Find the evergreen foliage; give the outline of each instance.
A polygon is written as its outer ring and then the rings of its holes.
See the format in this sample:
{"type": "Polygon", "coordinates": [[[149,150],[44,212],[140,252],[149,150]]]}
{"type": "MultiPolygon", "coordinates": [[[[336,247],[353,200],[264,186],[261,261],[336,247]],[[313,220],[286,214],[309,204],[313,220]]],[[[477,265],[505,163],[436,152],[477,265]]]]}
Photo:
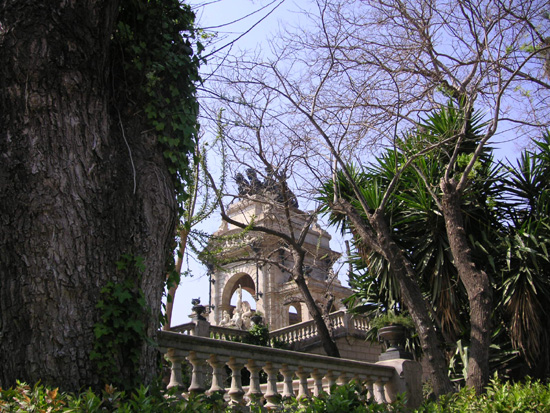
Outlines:
{"type": "MultiPolygon", "coordinates": [[[[548,212],[550,139],[547,133],[533,151],[525,151],[516,167],[493,161],[491,149],[486,147],[468,176],[470,183],[462,195],[462,213],[475,264],[489,275],[495,292],[494,320],[490,360],[491,369],[518,375],[522,364],[532,367],[530,373],[542,378],[549,374],[548,329],[549,312],[544,304],[550,296],[549,216],[548,212]],[[538,358],[539,365],[532,363],[538,358]]],[[[393,177],[401,174],[385,208],[386,219],[390,223],[393,239],[407,255],[418,277],[417,281],[430,303],[435,317],[434,324],[447,348],[454,379],[463,380],[469,345],[469,330],[468,301],[465,289],[459,281],[447,238],[444,219],[435,200],[442,194],[439,184],[454,148],[454,141],[447,141],[461,124],[460,113],[450,104],[445,108],[432,114],[413,131],[396,141],[394,148],[389,148],[368,165],[348,167],[352,177],[359,184],[363,196],[372,210],[378,208],[393,177]]],[[[357,255],[352,258],[354,269],[349,282],[355,293],[348,301],[349,306],[374,318],[388,311],[398,312],[406,310],[400,298],[400,292],[391,271],[391,264],[361,243],[344,216],[332,213],[329,221],[343,232],[349,231],[354,237],[357,255]]],[[[459,179],[479,140],[479,132],[483,126],[480,114],[473,114],[452,175],[459,179]]],[[[336,187],[331,180],[322,187],[321,201],[328,205],[333,198],[335,189],[361,213],[361,206],[343,172],[336,174],[336,187]]]]}
{"type": "Polygon", "coordinates": [[[116,29],[113,38],[112,45],[114,60],[113,65],[114,105],[121,120],[130,117],[143,120],[154,132],[159,145],[163,147],[164,155],[172,175],[181,215],[184,202],[188,196],[186,186],[191,176],[189,156],[194,156],[198,129],[197,117],[199,108],[196,96],[196,87],[200,80],[198,69],[201,61],[200,54],[203,49],[201,42],[195,40],[197,33],[194,27],[195,16],[189,5],[181,3],[177,0],[126,0],[121,2],[116,29]],[[193,49],[193,42],[196,49],[196,53],[193,49]],[[127,108],[132,112],[124,112],[127,108]],[[139,105],[139,111],[134,111],[139,105]]]}

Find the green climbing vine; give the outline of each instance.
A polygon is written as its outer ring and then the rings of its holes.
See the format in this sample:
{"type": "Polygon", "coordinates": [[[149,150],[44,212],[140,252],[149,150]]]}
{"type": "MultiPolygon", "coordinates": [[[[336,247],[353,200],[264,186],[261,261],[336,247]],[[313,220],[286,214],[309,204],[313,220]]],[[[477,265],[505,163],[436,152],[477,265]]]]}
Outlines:
{"type": "Polygon", "coordinates": [[[196,87],[200,80],[198,69],[201,62],[200,54],[203,49],[194,26],[195,16],[190,7],[177,0],[122,0],[120,7],[118,20],[113,40],[114,65],[113,70],[116,106],[126,119],[142,121],[156,137],[158,143],[161,147],[172,178],[181,215],[187,194],[186,188],[190,175],[190,159],[194,156],[199,126],[197,120],[199,106],[196,97],[196,87]]]}
{"type": "Polygon", "coordinates": [[[124,254],[117,263],[117,271],[115,277],[105,285],[101,291],[101,297],[96,307],[100,310],[100,319],[94,326],[95,339],[90,358],[95,364],[100,376],[105,383],[112,384],[122,389],[135,389],[139,384],[138,368],[143,344],[151,342],[146,333],[146,320],[150,315],[143,292],[139,286],[145,268],[141,257],[136,257],[130,254],[124,254]]]}

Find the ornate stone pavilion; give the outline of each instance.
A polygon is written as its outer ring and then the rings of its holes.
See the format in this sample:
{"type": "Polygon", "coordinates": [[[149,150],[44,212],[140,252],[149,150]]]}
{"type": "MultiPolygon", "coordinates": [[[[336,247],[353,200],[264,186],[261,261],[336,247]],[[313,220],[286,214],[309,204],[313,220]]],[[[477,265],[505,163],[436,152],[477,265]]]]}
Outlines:
{"type": "MultiPolygon", "coordinates": [[[[210,273],[210,302],[211,310],[208,320],[214,325],[236,325],[239,314],[244,317],[243,328],[247,325],[248,312],[255,310],[263,314],[268,325],[273,330],[311,319],[309,313],[295,282],[290,279],[290,274],[273,264],[262,262],[254,257],[264,257],[271,261],[277,260],[287,266],[292,264],[292,256],[276,236],[251,231],[242,239],[237,239],[233,242],[227,242],[219,258],[231,260],[236,260],[210,273]],[[249,293],[255,302],[242,301],[240,310],[231,305],[231,299],[239,288],[249,293]]],[[[332,265],[340,255],[329,247],[329,243],[331,236],[314,222],[306,238],[305,247],[308,252],[306,259],[307,284],[315,300],[322,309],[332,311],[343,308],[342,299],[350,295],[349,288],[343,287],[332,271],[332,265]],[[331,308],[325,308],[332,302],[331,308]]],[[[249,224],[254,217],[254,224],[285,231],[285,224],[279,222],[282,212],[274,204],[262,202],[253,198],[234,203],[227,211],[231,218],[242,223],[249,224]]],[[[300,230],[308,217],[307,213],[295,209],[292,218],[296,232],[300,230]]],[[[231,236],[243,231],[238,227],[223,223],[215,235],[220,236],[231,236]]]]}
{"type": "MultiPolygon", "coordinates": [[[[293,324],[307,321],[311,318],[303,298],[296,285],[290,278],[290,274],[277,266],[276,261],[291,268],[292,258],[290,250],[276,236],[254,231],[250,231],[240,238],[235,235],[242,233],[242,229],[224,222],[214,235],[234,240],[224,242],[216,259],[230,262],[210,273],[210,307],[209,320],[212,325],[235,326],[249,327],[249,318],[254,310],[262,313],[271,330],[279,329],[293,324]],[[231,298],[241,288],[253,297],[253,302],[241,301],[236,307],[231,305],[231,298]]],[[[307,251],[305,266],[308,287],[316,302],[324,312],[332,312],[343,308],[342,300],[350,295],[350,290],[342,285],[333,272],[331,267],[341,254],[332,250],[329,244],[331,236],[314,221],[306,237],[304,246],[307,251]]],[[[247,197],[231,205],[227,211],[227,215],[234,220],[249,225],[254,219],[254,224],[289,234],[290,228],[283,209],[277,202],[266,202],[266,193],[249,193],[247,197]]],[[[290,208],[292,230],[297,235],[311,215],[298,209],[297,202],[290,208]]]]}

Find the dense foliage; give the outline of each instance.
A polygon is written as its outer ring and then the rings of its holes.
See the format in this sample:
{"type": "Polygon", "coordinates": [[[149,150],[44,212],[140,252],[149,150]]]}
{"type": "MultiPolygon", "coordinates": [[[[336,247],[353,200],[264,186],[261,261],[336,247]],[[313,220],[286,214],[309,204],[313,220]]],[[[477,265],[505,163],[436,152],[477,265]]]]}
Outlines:
{"type": "MultiPolygon", "coordinates": [[[[515,167],[494,161],[491,149],[486,147],[468,177],[470,184],[462,194],[461,210],[475,265],[489,275],[493,285],[495,299],[490,368],[508,374],[524,374],[527,365],[533,375],[543,378],[549,374],[548,329],[548,310],[544,303],[550,296],[549,216],[548,212],[550,139],[547,133],[536,145],[536,150],[525,151],[515,167]]],[[[350,166],[351,178],[359,183],[364,198],[372,208],[378,208],[395,175],[401,174],[386,206],[385,215],[391,227],[393,239],[406,254],[414,269],[419,285],[430,303],[436,329],[448,350],[448,360],[453,378],[463,380],[468,360],[469,334],[468,300],[465,289],[459,281],[444,222],[437,199],[440,195],[439,183],[453,151],[453,144],[445,143],[461,123],[460,113],[451,105],[430,115],[416,130],[397,141],[394,148],[388,149],[373,162],[360,167],[350,166]],[[418,156],[424,148],[431,148],[422,155],[418,156]]],[[[331,222],[354,236],[357,253],[349,283],[355,292],[349,301],[350,306],[375,318],[388,311],[399,313],[405,309],[390,264],[382,256],[366,247],[356,235],[345,216],[331,213],[331,222]]],[[[452,175],[460,177],[479,140],[478,132],[483,127],[478,114],[471,120],[452,175]]],[[[361,212],[361,207],[345,175],[341,173],[336,176],[339,195],[345,197],[361,212]]],[[[323,189],[322,201],[328,205],[336,188],[331,180],[323,189]]]]}
{"type": "MultiPolygon", "coordinates": [[[[166,394],[143,387],[139,388],[132,393],[121,392],[111,386],[106,386],[102,392],[96,393],[88,390],[77,395],[59,392],[58,389],[51,389],[39,384],[32,387],[24,383],[19,383],[16,387],[8,389],[0,389],[0,411],[7,412],[15,411],[24,412],[36,411],[59,412],[116,412],[120,413],[141,412],[147,413],[180,412],[226,412],[234,410],[227,407],[220,394],[209,396],[203,395],[191,396],[187,399],[181,399],[172,394],[166,394]]],[[[435,412],[540,412],[550,412],[550,385],[544,385],[539,382],[531,381],[522,384],[503,383],[495,379],[490,384],[485,395],[476,396],[471,388],[466,388],[455,394],[441,397],[438,401],[426,402],[415,411],[428,413],[435,412]]],[[[369,400],[360,386],[352,382],[345,385],[332,387],[330,395],[324,393],[318,397],[300,401],[293,398],[285,402],[282,411],[306,413],[323,412],[327,413],[394,412],[405,411],[405,399],[401,397],[396,402],[386,405],[376,404],[369,400]]],[[[259,406],[251,406],[251,412],[263,412],[263,408],[259,406]]]]}
{"type": "Polygon", "coordinates": [[[194,14],[189,6],[176,0],[154,0],[150,1],[129,0],[121,2],[116,29],[112,44],[114,60],[113,65],[114,105],[121,120],[130,117],[141,120],[155,132],[158,142],[163,148],[165,157],[172,175],[180,208],[187,197],[186,185],[191,175],[189,157],[194,156],[198,127],[198,103],[196,97],[196,87],[200,80],[198,69],[201,61],[200,54],[204,47],[199,41],[195,41],[194,14]],[[125,107],[134,108],[137,101],[141,106],[139,112],[124,113],[125,107]]]}

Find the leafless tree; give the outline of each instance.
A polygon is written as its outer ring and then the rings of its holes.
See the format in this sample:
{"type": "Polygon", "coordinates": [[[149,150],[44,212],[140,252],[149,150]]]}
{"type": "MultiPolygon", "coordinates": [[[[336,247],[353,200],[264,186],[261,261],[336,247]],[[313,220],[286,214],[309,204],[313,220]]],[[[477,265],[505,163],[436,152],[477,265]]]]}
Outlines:
{"type": "MultiPolygon", "coordinates": [[[[544,14],[548,2],[536,0],[518,2],[494,0],[476,2],[466,1],[406,0],[388,1],[316,0],[314,11],[303,12],[308,22],[302,29],[291,29],[272,42],[272,58],[238,56],[231,69],[217,79],[236,94],[219,94],[230,108],[245,103],[254,108],[260,95],[265,98],[261,130],[278,136],[270,141],[293,149],[284,153],[302,167],[303,182],[323,181],[340,169],[349,176],[348,166],[352,162],[361,165],[366,157],[381,146],[396,145],[395,137],[414,126],[423,115],[453,100],[462,112],[462,125],[445,143],[453,142],[455,147],[438,188],[429,188],[444,218],[456,269],[469,297],[471,326],[471,347],[467,383],[481,392],[488,379],[488,358],[492,293],[487,274],[475,267],[463,225],[460,207],[462,194],[469,185],[468,175],[487,143],[505,139],[537,136],[549,123],[548,103],[550,86],[545,75],[546,57],[550,48],[547,42],[548,20],[544,14]],[[463,175],[452,175],[474,108],[483,111],[486,124],[480,141],[463,175]],[[301,148],[296,158],[295,148],[301,148]]],[[[388,260],[398,280],[404,300],[415,322],[430,369],[436,395],[453,391],[446,373],[444,356],[434,329],[430,307],[422,298],[411,263],[393,240],[390,228],[384,217],[386,205],[402,170],[410,166],[413,159],[432,149],[427,147],[412,155],[409,161],[401,166],[380,205],[372,206],[363,198],[357,184],[354,189],[368,220],[364,220],[344,199],[336,196],[330,208],[346,215],[365,244],[388,260]]]]}
{"type": "MultiPolygon", "coordinates": [[[[245,243],[252,245],[270,239],[269,245],[276,245],[277,249],[267,248],[263,253],[231,257],[231,261],[251,261],[276,267],[289,274],[296,285],[316,325],[321,343],[327,355],[339,357],[339,350],[325,322],[322,310],[309,289],[309,271],[327,275],[336,258],[333,254],[321,250],[320,246],[305,239],[321,230],[315,226],[319,209],[314,205],[312,210],[299,209],[298,201],[305,202],[306,206],[310,204],[313,187],[306,184],[302,175],[304,161],[308,162],[307,147],[297,135],[292,138],[292,130],[288,125],[270,118],[268,126],[264,124],[269,117],[269,109],[273,102],[274,92],[262,90],[255,96],[247,96],[237,83],[231,90],[235,94],[231,104],[226,100],[223,104],[230,112],[231,123],[223,126],[223,137],[228,153],[229,174],[237,178],[233,189],[224,193],[224,202],[219,203],[222,219],[229,224],[247,233],[245,243]],[[262,204],[269,217],[254,217],[243,221],[231,216],[227,209],[235,202],[248,207],[250,202],[262,204]],[[280,256],[286,257],[283,261],[280,256]]],[[[226,255],[231,255],[226,238],[222,241],[226,255]]],[[[215,260],[219,261],[222,254],[216,252],[215,260]]],[[[202,258],[208,260],[208,254],[202,258]]]]}

